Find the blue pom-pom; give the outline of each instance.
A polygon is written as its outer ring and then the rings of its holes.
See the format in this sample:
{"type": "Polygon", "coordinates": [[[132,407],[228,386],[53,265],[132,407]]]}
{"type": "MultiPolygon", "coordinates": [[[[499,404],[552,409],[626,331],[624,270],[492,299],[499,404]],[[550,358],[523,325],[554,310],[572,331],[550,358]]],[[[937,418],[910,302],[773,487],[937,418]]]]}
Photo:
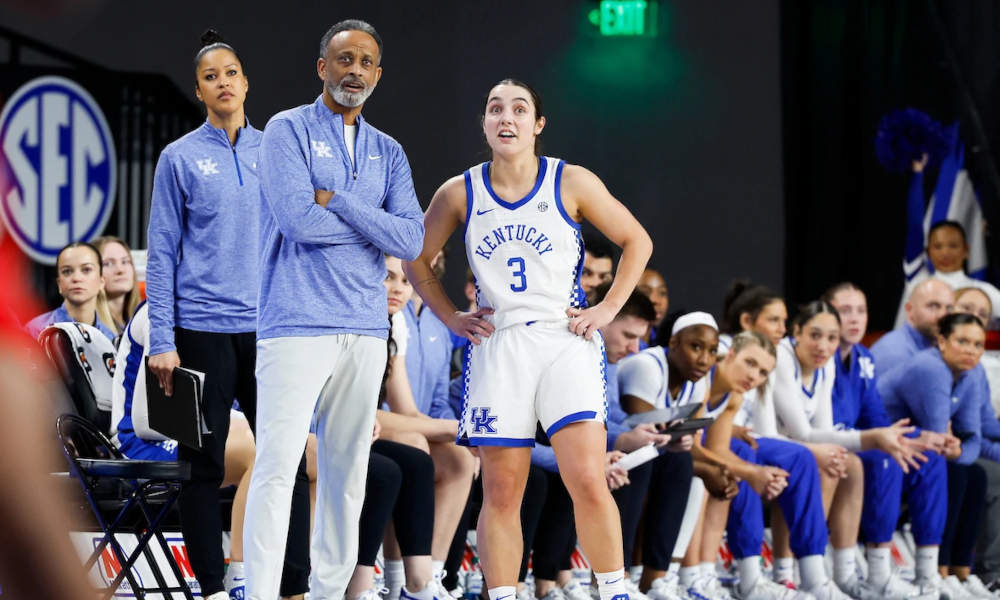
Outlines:
{"type": "Polygon", "coordinates": [[[876,159],[890,172],[909,172],[912,168],[912,161],[920,159],[925,152],[929,157],[929,165],[938,165],[948,151],[948,144],[945,128],[925,113],[913,108],[894,110],[883,117],[879,124],[874,141],[876,159]]]}

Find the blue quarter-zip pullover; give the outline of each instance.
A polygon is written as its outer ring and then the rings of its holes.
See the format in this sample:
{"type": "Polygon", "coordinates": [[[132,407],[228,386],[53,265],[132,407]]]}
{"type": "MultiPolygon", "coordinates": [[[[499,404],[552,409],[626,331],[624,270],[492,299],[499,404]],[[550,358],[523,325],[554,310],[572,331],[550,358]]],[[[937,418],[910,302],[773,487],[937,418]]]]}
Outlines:
{"type": "Polygon", "coordinates": [[[174,327],[214,333],[241,333],[255,331],[257,319],[257,249],[260,196],[256,170],[261,133],[248,124],[240,130],[235,144],[230,143],[227,133],[206,121],[203,125],[167,146],[161,154],[155,170],[148,235],[149,247],[146,288],[150,315],[150,354],[154,355],[175,350],[174,327]]]}
{"type": "Polygon", "coordinates": [[[384,252],[409,261],[418,257],[423,245],[423,216],[414,191],[409,164],[400,144],[357,117],[356,160],[352,163],[345,144],[343,116],[330,111],[320,96],[314,103],[276,114],[265,128],[259,154],[260,200],[260,278],[258,338],[351,334],[388,338],[387,298],[382,281],[386,275],[384,252]],[[335,192],[326,209],[315,202],[316,189],[335,192]]]}
{"type": "Polygon", "coordinates": [[[982,435],[981,422],[982,394],[989,388],[984,384],[985,374],[980,367],[961,374],[956,380],[937,348],[930,348],[919,353],[906,363],[878,378],[878,389],[883,399],[887,413],[893,421],[909,417],[911,424],[921,428],[941,433],[947,432],[949,420],[955,433],[967,433],[970,437],[962,442],[962,453],[956,462],[969,465],[976,460],[980,453],[982,435]]]}

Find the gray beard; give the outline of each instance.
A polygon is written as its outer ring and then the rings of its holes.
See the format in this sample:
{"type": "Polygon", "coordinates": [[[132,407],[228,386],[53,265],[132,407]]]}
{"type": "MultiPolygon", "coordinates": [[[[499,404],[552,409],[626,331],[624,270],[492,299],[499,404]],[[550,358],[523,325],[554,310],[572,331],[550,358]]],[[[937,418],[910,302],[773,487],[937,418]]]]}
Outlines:
{"type": "Polygon", "coordinates": [[[353,108],[361,106],[367,99],[373,91],[373,87],[366,87],[362,92],[348,92],[340,83],[332,87],[331,92],[333,99],[339,104],[346,107],[353,108]]]}

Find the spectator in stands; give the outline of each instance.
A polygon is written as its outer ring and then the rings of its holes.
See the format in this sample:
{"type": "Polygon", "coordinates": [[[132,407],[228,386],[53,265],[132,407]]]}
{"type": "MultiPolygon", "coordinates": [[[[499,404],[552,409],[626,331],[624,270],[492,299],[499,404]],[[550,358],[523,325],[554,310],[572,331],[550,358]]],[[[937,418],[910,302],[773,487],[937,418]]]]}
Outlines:
{"type": "MultiPolygon", "coordinates": [[[[1000,464],[996,456],[996,448],[1000,438],[1000,423],[997,419],[997,408],[1000,401],[1000,359],[986,351],[981,358],[980,364],[984,369],[989,389],[989,400],[981,409],[981,419],[983,435],[983,446],[977,463],[987,474],[987,491],[984,523],[977,542],[975,570],[978,579],[983,581],[986,588],[995,592],[1000,582],[1000,464]]],[[[992,307],[988,295],[978,288],[963,288],[955,291],[955,312],[975,315],[983,323],[989,323],[992,318],[992,307]]]]}
{"type": "MultiPolygon", "coordinates": [[[[118,351],[114,385],[112,389],[112,420],[111,439],[127,458],[139,460],[177,461],[178,442],[167,438],[150,427],[146,390],[146,375],[145,364],[149,347],[149,324],[148,307],[144,302],[125,329],[118,351]]],[[[231,410],[229,432],[225,445],[225,473],[220,487],[238,486],[232,505],[230,560],[225,582],[226,593],[232,598],[242,592],[243,566],[243,524],[245,512],[247,488],[254,460],[255,446],[249,423],[241,411],[231,410]]]]}
{"type": "Polygon", "coordinates": [[[922,350],[935,346],[938,333],[938,321],[953,310],[954,304],[953,290],[948,283],[938,279],[929,279],[914,285],[905,306],[906,319],[902,326],[883,336],[872,346],[871,353],[875,361],[875,375],[880,378],[922,350]]]}
{"type": "MultiPolygon", "coordinates": [[[[985,329],[978,318],[968,314],[952,314],[944,316],[938,325],[938,344],[918,353],[879,379],[878,388],[889,416],[894,419],[908,418],[918,427],[946,435],[943,455],[948,461],[948,513],[937,562],[941,573],[923,577],[951,599],[987,597],[982,582],[970,575],[972,554],[978,533],[986,492],[986,474],[976,462],[983,448],[982,409],[988,389],[983,370],[978,367],[985,343],[985,329]]],[[[918,566],[922,558],[928,562],[935,558],[929,554],[922,557],[918,553],[918,566]]]]}
{"type": "Polygon", "coordinates": [[[105,281],[105,290],[111,316],[115,324],[117,333],[120,334],[131,319],[142,301],[141,293],[136,283],[136,275],[132,260],[131,249],[123,239],[113,236],[102,236],[94,241],[94,245],[101,254],[105,281]]]}
{"type": "MultiPolygon", "coordinates": [[[[824,478],[824,500],[827,504],[838,585],[851,596],[902,599],[937,591],[918,589],[892,573],[888,547],[898,519],[904,485],[909,495],[915,537],[922,552],[933,552],[940,543],[946,504],[939,495],[946,478],[944,461],[936,455],[923,456],[924,442],[904,437],[915,429],[904,420],[893,424],[886,415],[874,386],[873,366],[867,352],[848,343],[848,363],[868,371],[856,377],[868,377],[868,396],[862,396],[866,381],[851,378],[851,372],[844,369],[841,351],[844,330],[849,340],[861,340],[866,322],[855,317],[867,313],[863,295],[852,286],[831,289],[831,293],[848,322],[842,330],[838,308],[823,300],[806,305],[794,321],[793,336],[780,345],[774,401],[780,431],[794,439],[810,443],[834,443],[849,450],[847,479],[824,478]],[[858,579],[854,562],[859,522],[864,529],[869,547],[869,576],[863,582],[858,579]],[[839,383],[840,395],[835,398],[834,382],[839,383]]],[[[937,566],[929,562],[921,566],[921,579],[933,573],[937,566]]]]}
{"type": "MultiPolygon", "coordinates": [[[[255,378],[258,277],[257,245],[261,198],[256,168],[261,133],[250,125],[243,110],[249,83],[237,52],[213,31],[206,31],[194,64],[196,79],[195,94],[208,110],[207,122],[165,148],[155,169],[149,227],[149,256],[147,279],[150,331],[149,366],[168,395],[172,393],[173,368],[182,366],[203,372],[213,384],[205,386],[202,407],[208,431],[200,450],[180,445],[177,459],[191,463],[192,477],[183,484],[178,504],[182,531],[194,571],[206,600],[225,600],[224,563],[220,540],[222,524],[218,504],[220,486],[225,478],[225,450],[234,398],[238,400],[252,428],[256,426],[257,390],[255,378]]],[[[293,597],[308,592],[308,479],[302,453],[296,484],[281,593],[293,597]]]]}
{"type": "Polygon", "coordinates": [[[113,341],[117,336],[105,292],[105,279],[103,275],[100,252],[93,245],[83,242],[74,242],[61,249],[56,262],[58,290],[64,300],[62,304],[54,310],[34,318],[25,325],[25,330],[36,340],[41,331],[50,324],[66,322],[78,322],[94,326],[113,341]]]}
{"type": "Polygon", "coordinates": [[[648,343],[651,345],[656,343],[656,337],[658,329],[669,309],[669,301],[668,288],[662,275],[657,271],[651,268],[646,268],[641,277],[637,289],[649,298],[653,304],[656,311],[656,320],[650,331],[648,343]]]}
{"type": "Polygon", "coordinates": [[[613,278],[613,246],[604,236],[598,233],[585,233],[583,237],[584,249],[584,259],[583,268],[580,278],[580,285],[587,296],[588,305],[592,306],[596,305],[594,292],[599,285],[610,282],[613,278]]]}
{"type": "MultiPolygon", "coordinates": [[[[408,355],[413,351],[410,345],[416,334],[410,335],[408,322],[404,313],[414,289],[403,273],[400,260],[396,257],[386,256],[387,274],[386,282],[389,298],[389,311],[393,322],[392,335],[397,349],[391,358],[386,386],[385,401],[390,411],[378,411],[378,420],[382,427],[382,438],[416,448],[430,455],[434,460],[434,525],[433,562],[427,580],[434,584],[430,589],[438,592],[444,575],[444,564],[468,498],[475,467],[475,458],[467,449],[454,445],[458,429],[458,420],[444,418],[434,419],[421,412],[416,405],[407,370],[408,355]],[[439,525],[444,520],[447,526],[439,525]]],[[[406,578],[408,587],[423,578],[411,579],[405,568],[405,561],[393,535],[386,535],[384,550],[387,598],[397,600],[406,578]]]]}

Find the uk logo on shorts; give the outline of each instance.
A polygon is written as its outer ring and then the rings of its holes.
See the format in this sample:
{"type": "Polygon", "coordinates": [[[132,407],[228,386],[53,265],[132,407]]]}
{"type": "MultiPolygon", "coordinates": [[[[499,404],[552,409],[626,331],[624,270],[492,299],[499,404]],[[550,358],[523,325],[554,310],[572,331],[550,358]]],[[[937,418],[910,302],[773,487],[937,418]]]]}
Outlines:
{"type": "Polygon", "coordinates": [[[486,407],[484,408],[472,408],[471,419],[473,426],[473,433],[478,434],[493,434],[497,433],[494,425],[498,417],[489,414],[490,408],[486,407]]]}
{"type": "Polygon", "coordinates": [[[51,265],[55,263],[59,250],[72,241],[89,241],[101,235],[110,217],[114,204],[116,188],[116,156],[112,135],[100,107],[90,94],[77,83],[63,77],[47,76],[29,81],[14,93],[0,111],[0,215],[7,230],[24,252],[37,262],[51,265]]]}

